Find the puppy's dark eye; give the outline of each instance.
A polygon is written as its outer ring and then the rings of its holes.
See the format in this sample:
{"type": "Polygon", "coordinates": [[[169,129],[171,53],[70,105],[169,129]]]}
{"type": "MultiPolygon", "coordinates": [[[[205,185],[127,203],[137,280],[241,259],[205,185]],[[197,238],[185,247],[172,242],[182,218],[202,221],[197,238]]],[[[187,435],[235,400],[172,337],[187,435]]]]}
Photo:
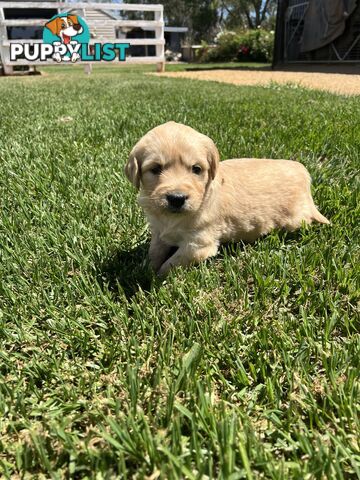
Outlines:
{"type": "Polygon", "coordinates": [[[160,175],[162,171],[162,166],[158,164],[156,165],[152,168],[151,169],[150,171],[155,175],[160,175]]]}
{"type": "Polygon", "coordinates": [[[197,175],[198,175],[202,172],[202,168],[198,165],[193,165],[192,168],[192,172],[197,175]]]}

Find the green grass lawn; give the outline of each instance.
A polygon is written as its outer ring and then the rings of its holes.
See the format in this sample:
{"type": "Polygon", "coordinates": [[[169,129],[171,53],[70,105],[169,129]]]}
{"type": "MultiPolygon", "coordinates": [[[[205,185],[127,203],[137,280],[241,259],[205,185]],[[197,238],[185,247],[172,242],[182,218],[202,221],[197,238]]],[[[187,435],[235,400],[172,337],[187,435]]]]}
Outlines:
{"type": "Polygon", "coordinates": [[[99,68],[89,77],[77,69],[49,69],[44,77],[0,78],[0,156],[1,160],[0,265],[0,470],[3,478],[60,478],[239,479],[347,479],[360,477],[359,426],[359,320],[357,309],[359,297],[359,225],[360,97],[344,97],[287,86],[239,87],[219,83],[145,76],[140,69],[99,68]],[[177,269],[163,282],[154,277],[146,261],[149,235],[143,214],[136,203],[136,192],[124,177],[123,168],[132,145],[149,129],[169,119],[185,123],[214,138],[223,158],[246,156],[299,159],[312,173],[315,203],[332,222],[331,226],[315,226],[290,234],[275,232],[251,245],[242,243],[223,248],[217,257],[189,270],[177,269]]]}

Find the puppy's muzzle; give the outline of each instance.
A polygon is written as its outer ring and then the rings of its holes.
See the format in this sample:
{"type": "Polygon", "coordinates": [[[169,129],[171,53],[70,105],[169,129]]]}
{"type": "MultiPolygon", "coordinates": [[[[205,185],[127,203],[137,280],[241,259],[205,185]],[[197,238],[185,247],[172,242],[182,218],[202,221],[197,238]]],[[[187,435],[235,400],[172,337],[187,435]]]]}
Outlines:
{"type": "Polygon", "coordinates": [[[168,209],[174,212],[179,212],[183,208],[188,197],[182,193],[178,192],[174,192],[176,193],[166,194],[166,199],[168,203],[168,209]]]}

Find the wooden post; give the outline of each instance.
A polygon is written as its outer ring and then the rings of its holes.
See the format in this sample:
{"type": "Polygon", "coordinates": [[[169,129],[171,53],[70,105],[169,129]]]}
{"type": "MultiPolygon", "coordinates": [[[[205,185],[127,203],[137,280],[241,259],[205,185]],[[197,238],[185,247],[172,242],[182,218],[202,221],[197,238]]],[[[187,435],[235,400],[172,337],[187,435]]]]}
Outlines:
{"type": "Polygon", "coordinates": [[[9,57],[9,52],[7,47],[3,46],[3,42],[7,40],[7,30],[6,26],[2,25],[2,21],[6,20],[5,19],[4,10],[0,6],[0,56],[2,60],[2,64],[3,70],[4,75],[11,75],[15,72],[12,66],[8,65],[9,57]]]}
{"type": "Polygon", "coordinates": [[[7,65],[4,63],[3,64],[3,69],[4,75],[13,75],[14,73],[14,71],[13,66],[7,65]]]}
{"type": "Polygon", "coordinates": [[[84,70],[85,74],[86,74],[90,75],[92,72],[92,64],[88,64],[90,63],[84,65],[84,70]]]}
{"type": "Polygon", "coordinates": [[[165,62],[160,62],[156,64],[156,70],[158,73],[162,73],[165,72],[165,62]]]}
{"type": "Polygon", "coordinates": [[[165,43],[164,36],[164,28],[163,11],[163,7],[161,4],[161,10],[155,12],[155,20],[161,22],[163,22],[162,23],[161,27],[156,27],[155,30],[155,36],[156,40],[162,40],[163,42],[162,44],[156,44],[156,56],[158,57],[162,57],[164,61],[157,63],[157,72],[164,72],[165,70],[165,64],[164,53],[165,47],[164,43],[165,43]]]}

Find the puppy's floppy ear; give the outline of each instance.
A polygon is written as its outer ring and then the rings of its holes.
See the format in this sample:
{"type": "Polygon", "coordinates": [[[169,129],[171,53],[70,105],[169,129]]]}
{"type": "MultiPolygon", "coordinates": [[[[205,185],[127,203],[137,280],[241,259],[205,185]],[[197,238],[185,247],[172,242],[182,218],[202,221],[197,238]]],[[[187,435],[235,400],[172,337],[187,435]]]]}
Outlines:
{"type": "Polygon", "coordinates": [[[75,24],[79,24],[78,17],[75,15],[68,15],[68,19],[69,17],[71,21],[75,24]]]}
{"type": "Polygon", "coordinates": [[[218,150],[216,146],[210,138],[207,147],[208,152],[207,155],[208,161],[210,168],[209,172],[212,180],[215,178],[219,164],[220,158],[218,150]]]}
{"type": "Polygon", "coordinates": [[[138,191],[140,187],[140,175],[141,175],[139,162],[138,161],[135,155],[135,147],[130,154],[128,161],[125,167],[125,173],[130,182],[135,186],[138,191]]]}
{"type": "Polygon", "coordinates": [[[147,134],[139,140],[133,148],[130,153],[128,161],[125,167],[125,173],[130,182],[139,190],[140,186],[141,174],[142,174],[141,167],[143,162],[146,157],[148,152],[148,148],[149,134],[147,134]]]}
{"type": "Polygon", "coordinates": [[[53,35],[59,35],[57,34],[61,31],[60,30],[59,24],[61,21],[60,17],[58,17],[45,24],[45,28],[46,27],[50,30],[53,35]]]}

